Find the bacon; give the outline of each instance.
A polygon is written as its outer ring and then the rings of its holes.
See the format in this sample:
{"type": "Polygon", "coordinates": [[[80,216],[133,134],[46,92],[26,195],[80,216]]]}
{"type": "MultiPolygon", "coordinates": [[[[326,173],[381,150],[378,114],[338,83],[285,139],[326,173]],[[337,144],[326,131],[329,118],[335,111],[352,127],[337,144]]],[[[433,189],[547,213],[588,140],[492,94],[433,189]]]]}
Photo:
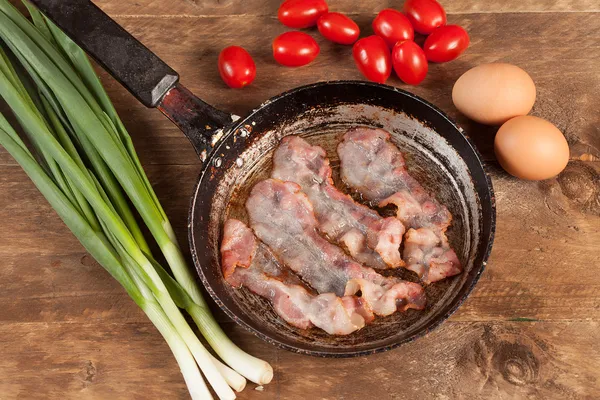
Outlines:
{"type": "Polygon", "coordinates": [[[226,281],[234,287],[244,286],[253,292],[270,300],[276,313],[289,324],[302,329],[308,329],[314,326],[318,327],[330,334],[345,335],[360,329],[374,318],[372,313],[363,300],[355,296],[339,297],[332,293],[328,293],[316,295],[303,285],[298,278],[281,267],[266,246],[258,241],[250,229],[242,221],[230,219],[225,222],[221,248],[222,268],[226,281]]]}
{"type": "Polygon", "coordinates": [[[356,202],[349,196],[338,190],[333,184],[331,168],[325,150],[318,146],[313,146],[300,137],[288,136],[283,138],[273,157],[274,165],[271,176],[279,180],[295,182],[300,186],[312,204],[318,223],[318,229],[333,241],[343,246],[359,262],[377,269],[395,268],[403,265],[399,249],[405,228],[396,218],[382,218],[378,213],[363,205],[356,202]]]}
{"type": "Polygon", "coordinates": [[[408,265],[407,268],[413,271],[422,278],[425,283],[432,283],[461,273],[460,263],[454,251],[450,248],[448,243],[444,234],[439,232],[437,234],[431,229],[427,228],[411,229],[406,234],[403,254],[408,265]]]}
{"type": "Polygon", "coordinates": [[[407,171],[403,155],[397,147],[390,142],[390,134],[382,129],[362,128],[351,128],[345,134],[337,149],[341,162],[340,173],[345,183],[358,192],[367,200],[381,208],[391,204],[397,206],[397,218],[409,229],[405,236],[404,243],[403,259],[408,264],[407,268],[417,273],[425,283],[431,283],[460,273],[462,269],[455,252],[450,248],[445,232],[451,222],[452,217],[449,211],[424,189],[407,171]]]}
{"type": "Polygon", "coordinates": [[[250,218],[250,224],[255,233],[273,252],[276,257],[292,270],[319,293],[334,293],[340,297],[361,293],[360,297],[376,315],[388,315],[398,310],[405,310],[409,308],[423,309],[425,305],[425,298],[423,290],[418,284],[380,275],[371,268],[362,266],[347,255],[343,250],[324,239],[317,231],[318,222],[315,217],[311,203],[297,184],[273,179],[268,179],[255,185],[246,203],[246,208],[250,218]]]}
{"type": "MultiPolygon", "coordinates": [[[[257,241],[251,230],[242,222],[234,219],[225,221],[223,238],[220,250],[221,254],[222,270],[225,280],[234,279],[233,274],[238,266],[249,267],[255,255],[257,247],[257,241]]],[[[239,286],[239,284],[233,284],[233,286],[239,286]]]]}

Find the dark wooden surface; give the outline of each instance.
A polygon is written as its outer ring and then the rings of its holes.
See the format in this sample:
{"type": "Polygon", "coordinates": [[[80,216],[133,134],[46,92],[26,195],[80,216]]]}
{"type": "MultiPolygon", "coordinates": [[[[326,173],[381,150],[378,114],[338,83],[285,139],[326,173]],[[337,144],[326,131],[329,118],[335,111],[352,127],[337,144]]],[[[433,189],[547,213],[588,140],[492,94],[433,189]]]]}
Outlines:
{"type": "MultiPolygon", "coordinates": [[[[594,399],[600,396],[600,4],[597,0],[445,0],[450,22],[465,25],[473,40],[468,52],[455,62],[432,66],[424,84],[407,89],[433,102],[461,123],[488,160],[498,204],[498,225],[495,245],[487,268],[473,294],[450,320],[429,336],[385,354],[346,360],[315,359],[271,348],[218,314],[226,331],[245,349],[273,363],[276,378],[260,392],[250,383],[240,399],[594,399]],[[498,168],[490,148],[495,130],[467,122],[453,107],[450,95],[453,82],[471,66],[493,61],[513,62],[529,72],[537,84],[538,98],[533,113],[553,121],[565,134],[571,146],[571,163],[559,177],[543,182],[523,182],[508,176],[498,168]]],[[[0,399],[186,399],[186,389],[176,364],[157,331],[120,288],[84,251],[7,153],[0,150],[0,399]]],[[[184,83],[207,102],[241,115],[280,91],[319,80],[361,78],[351,62],[351,49],[322,42],[322,55],[310,66],[291,70],[276,65],[270,56],[270,40],[285,29],[275,18],[278,0],[203,0],[191,1],[103,0],[96,3],[179,72],[184,83]],[[221,47],[241,44],[254,55],[259,70],[255,84],[241,91],[228,90],[217,77],[216,60],[221,47]]],[[[105,74],[101,74],[111,96],[132,135],[143,162],[181,240],[185,244],[187,204],[200,165],[186,139],[158,111],[145,109],[105,74]]],[[[401,7],[402,1],[370,1],[330,0],[330,9],[351,13],[367,33],[374,13],[387,6],[401,7]]],[[[389,83],[404,88],[396,78],[389,83]]]]}

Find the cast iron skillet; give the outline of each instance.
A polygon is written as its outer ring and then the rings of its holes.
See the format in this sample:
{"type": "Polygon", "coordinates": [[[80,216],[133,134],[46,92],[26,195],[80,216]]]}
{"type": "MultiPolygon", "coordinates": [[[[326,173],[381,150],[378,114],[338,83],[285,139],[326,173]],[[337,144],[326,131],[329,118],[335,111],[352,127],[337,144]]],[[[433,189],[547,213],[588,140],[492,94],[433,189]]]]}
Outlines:
{"type": "MultiPolygon", "coordinates": [[[[291,90],[267,101],[243,119],[218,110],[203,102],[179,84],[177,74],[88,0],[32,0],[36,5],[92,56],[146,106],[158,108],[178,126],[189,139],[202,161],[201,173],[193,195],[189,216],[189,244],[198,275],[215,302],[235,321],[264,340],[285,349],[317,356],[357,356],[387,350],[424,335],[448,318],[468,296],[483,270],[492,245],[495,223],[495,207],[492,187],[475,147],[456,125],[437,108],[412,94],[389,86],[356,81],[318,83],[291,90]],[[406,153],[409,170],[453,213],[453,224],[447,234],[466,270],[461,275],[427,287],[428,306],[425,311],[409,311],[378,319],[372,324],[348,336],[330,336],[317,329],[306,331],[294,328],[278,318],[267,301],[243,289],[234,291],[222,278],[219,262],[219,244],[223,222],[229,217],[247,220],[244,204],[251,187],[270,173],[272,151],[283,136],[297,134],[326,149],[336,172],[339,164],[335,148],[344,129],[358,125],[384,128],[392,133],[393,141],[406,153]]],[[[414,280],[412,275],[396,270],[399,276],[414,280]]]]}

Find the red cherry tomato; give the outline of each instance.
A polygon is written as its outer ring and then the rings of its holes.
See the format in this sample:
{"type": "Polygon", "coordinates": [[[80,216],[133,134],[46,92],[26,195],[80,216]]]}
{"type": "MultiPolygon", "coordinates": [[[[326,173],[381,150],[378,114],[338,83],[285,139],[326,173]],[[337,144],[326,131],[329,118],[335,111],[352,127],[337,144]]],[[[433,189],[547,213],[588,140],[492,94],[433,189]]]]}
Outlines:
{"type": "Polygon", "coordinates": [[[393,9],[385,9],[380,11],[372,23],[373,30],[376,35],[382,37],[391,49],[398,41],[414,40],[414,31],[412,26],[407,17],[398,11],[393,9]]]}
{"type": "Polygon", "coordinates": [[[425,79],[428,71],[428,65],[427,60],[423,51],[414,41],[407,40],[405,41],[397,42],[392,51],[392,62],[394,70],[399,78],[404,82],[411,85],[417,85],[425,79]]]}
{"type": "Polygon", "coordinates": [[[281,23],[289,27],[298,29],[311,27],[315,25],[320,16],[328,12],[328,6],[325,0],[288,0],[281,4],[278,13],[278,18],[281,23]]]}
{"type": "Polygon", "coordinates": [[[353,45],[353,57],[358,68],[363,75],[369,80],[380,83],[384,83],[389,77],[391,73],[391,60],[390,51],[384,39],[375,35],[360,39],[353,45]]]}
{"type": "Polygon", "coordinates": [[[436,29],[427,38],[424,44],[424,51],[426,56],[429,61],[441,63],[451,61],[455,59],[466,50],[469,45],[470,41],[468,33],[461,27],[457,25],[447,25],[436,29]]]}
{"type": "Polygon", "coordinates": [[[429,34],[439,27],[446,24],[446,14],[444,8],[435,0],[406,0],[404,4],[403,10],[405,14],[410,21],[416,32],[427,35],[429,34]]]}
{"type": "Polygon", "coordinates": [[[319,32],[327,39],[335,43],[346,45],[353,44],[358,39],[360,32],[358,25],[350,18],[343,14],[335,12],[331,12],[323,15],[318,20],[317,24],[319,32]]]}
{"type": "Polygon", "coordinates": [[[223,80],[230,88],[242,88],[252,82],[256,75],[256,66],[251,56],[244,48],[237,46],[229,46],[222,50],[218,59],[218,69],[223,80]]]}
{"type": "Polygon", "coordinates": [[[311,62],[316,58],[320,51],[319,47],[315,40],[309,35],[305,33],[297,31],[290,31],[277,36],[274,40],[272,45],[273,49],[273,55],[276,61],[282,65],[293,67],[305,65],[311,62]]]}

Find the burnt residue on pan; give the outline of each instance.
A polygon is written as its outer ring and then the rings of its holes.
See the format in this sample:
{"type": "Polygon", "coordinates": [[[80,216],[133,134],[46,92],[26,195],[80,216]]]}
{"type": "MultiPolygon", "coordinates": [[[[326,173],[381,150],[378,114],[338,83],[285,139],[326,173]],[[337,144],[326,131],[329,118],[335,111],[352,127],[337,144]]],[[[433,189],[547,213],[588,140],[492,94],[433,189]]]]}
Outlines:
{"type": "MultiPolygon", "coordinates": [[[[437,133],[442,129],[451,129],[465,140],[454,125],[433,109],[432,115],[419,114],[420,109],[386,104],[374,95],[367,103],[329,102],[323,100],[320,104],[292,103],[286,106],[301,109],[294,112],[285,109],[274,116],[279,99],[269,104],[268,119],[264,120],[260,111],[251,115],[225,139],[223,146],[239,146],[241,153],[234,159],[222,158],[221,167],[207,167],[199,185],[207,178],[213,196],[205,196],[200,200],[211,209],[201,217],[191,212],[191,228],[196,236],[208,239],[203,253],[195,252],[194,257],[202,279],[214,299],[231,317],[262,338],[278,346],[301,353],[323,356],[355,356],[389,349],[426,333],[448,317],[467,295],[481,273],[491,242],[490,199],[481,198],[492,189],[488,186],[481,188],[482,176],[473,176],[474,167],[460,153],[471,149],[456,148],[451,134],[446,138],[437,133]],[[350,335],[344,336],[331,336],[318,329],[302,330],[288,325],[276,315],[268,301],[244,289],[232,289],[222,278],[219,263],[219,246],[222,224],[228,217],[248,221],[244,203],[255,183],[270,176],[272,153],[282,137],[293,134],[302,136],[312,144],[320,145],[326,150],[331,161],[337,186],[345,188],[338,178],[339,164],[336,147],[346,129],[358,125],[383,128],[391,133],[393,142],[405,153],[409,171],[452,212],[453,222],[447,234],[465,269],[461,275],[427,286],[428,307],[423,311],[411,310],[375,320],[372,324],[350,335]]],[[[416,281],[416,275],[401,269],[388,273],[409,280],[416,281]]],[[[490,184],[484,173],[483,185],[490,184]]],[[[191,239],[193,249],[199,242],[191,239]]],[[[380,210],[385,214],[392,210],[380,210]]]]}

